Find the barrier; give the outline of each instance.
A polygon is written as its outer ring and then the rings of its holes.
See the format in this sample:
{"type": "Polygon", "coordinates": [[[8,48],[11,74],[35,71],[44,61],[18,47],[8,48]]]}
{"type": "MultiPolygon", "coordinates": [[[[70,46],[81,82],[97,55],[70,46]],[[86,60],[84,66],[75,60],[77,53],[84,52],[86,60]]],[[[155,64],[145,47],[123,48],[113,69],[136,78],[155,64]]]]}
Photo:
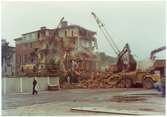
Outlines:
{"type": "Polygon", "coordinates": [[[37,82],[36,90],[37,89],[39,91],[44,91],[48,89],[48,85],[55,85],[59,86],[59,77],[25,77],[9,78],[6,77],[2,78],[2,93],[5,94],[13,93],[28,92],[32,92],[32,87],[33,79],[36,78],[37,82]]]}

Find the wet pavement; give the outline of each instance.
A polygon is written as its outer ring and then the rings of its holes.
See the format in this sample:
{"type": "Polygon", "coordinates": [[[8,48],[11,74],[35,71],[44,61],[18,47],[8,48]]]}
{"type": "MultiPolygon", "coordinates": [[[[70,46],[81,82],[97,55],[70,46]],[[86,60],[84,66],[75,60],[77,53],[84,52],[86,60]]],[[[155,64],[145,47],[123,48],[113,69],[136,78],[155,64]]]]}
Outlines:
{"type": "Polygon", "coordinates": [[[135,110],[139,110],[157,112],[162,114],[163,116],[165,113],[165,98],[160,95],[160,93],[155,90],[147,90],[140,88],[122,89],[116,88],[118,89],[70,89],[55,91],[43,91],[38,93],[40,94],[36,95],[32,95],[31,93],[22,93],[3,95],[2,98],[2,114],[5,115],[59,115],[105,115],[109,113],[103,113],[83,112],[79,112],[71,111],[71,108],[78,107],[104,107],[110,109],[118,109],[135,110]]]}

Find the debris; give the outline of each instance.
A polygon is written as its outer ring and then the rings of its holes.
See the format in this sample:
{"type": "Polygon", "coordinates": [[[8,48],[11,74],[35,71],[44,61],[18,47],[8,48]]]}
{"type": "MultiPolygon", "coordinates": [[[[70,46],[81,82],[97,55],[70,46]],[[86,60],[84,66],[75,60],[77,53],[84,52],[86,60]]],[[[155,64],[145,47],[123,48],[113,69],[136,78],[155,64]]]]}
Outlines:
{"type": "Polygon", "coordinates": [[[129,94],[132,95],[140,95],[151,96],[155,96],[153,97],[158,96],[160,95],[157,93],[140,93],[138,94],[129,94]]]}
{"type": "Polygon", "coordinates": [[[59,90],[59,86],[57,85],[48,85],[48,90],[51,91],[59,90]]]}
{"type": "Polygon", "coordinates": [[[146,100],[146,98],[142,96],[116,96],[112,97],[111,101],[116,102],[124,102],[137,101],[142,101],[146,100]]]}

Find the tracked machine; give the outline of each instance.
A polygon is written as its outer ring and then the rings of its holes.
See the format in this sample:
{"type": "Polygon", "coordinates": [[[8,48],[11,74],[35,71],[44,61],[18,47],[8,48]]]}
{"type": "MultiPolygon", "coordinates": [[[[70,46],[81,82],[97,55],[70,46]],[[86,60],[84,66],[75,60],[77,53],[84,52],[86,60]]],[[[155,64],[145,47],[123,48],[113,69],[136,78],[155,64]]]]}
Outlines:
{"type": "Polygon", "coordinates": [[[159,75],[149,71],[144,71],[138,70],[136,69],[137,63],[132,54],[130,49],[129,44],[125,44],[125,46],[122,50],[121,52],[118,48],[118,47],[112,38],[110,34],[107,30],[104,25],[96,15],[93,11],[92,14],[99,28],[110,45],[110,46],[113,50],[117,56],[117,63],[113,65],[109,66],[112,68],[110,69],[113,74],[109,77],[110,81],[110,82],[114,82],[112,84],[116,85],[115,86],[115,87],[124,88],[130,88],[139,84],[140,85],[144,87],[142,88],[146,88],[148,89],[153,88],[154,83],[160,80],[160,76],[159,75]]]}

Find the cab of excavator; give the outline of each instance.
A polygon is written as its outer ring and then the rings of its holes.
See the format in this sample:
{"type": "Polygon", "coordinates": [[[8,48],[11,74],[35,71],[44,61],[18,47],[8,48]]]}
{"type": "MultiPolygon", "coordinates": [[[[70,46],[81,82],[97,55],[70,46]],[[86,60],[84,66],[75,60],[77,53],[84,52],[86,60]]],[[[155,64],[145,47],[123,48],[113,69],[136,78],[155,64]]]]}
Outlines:
{"type": "Polygon", "coordinates": [[[136,70],[137,63],[136,62],[136,61],[131,53],[131,52],[130,48],[128,44],[126,44],[122,51],[118,54],[117,61],[117,72],[126,71],[132,71],[136,70]]]}

